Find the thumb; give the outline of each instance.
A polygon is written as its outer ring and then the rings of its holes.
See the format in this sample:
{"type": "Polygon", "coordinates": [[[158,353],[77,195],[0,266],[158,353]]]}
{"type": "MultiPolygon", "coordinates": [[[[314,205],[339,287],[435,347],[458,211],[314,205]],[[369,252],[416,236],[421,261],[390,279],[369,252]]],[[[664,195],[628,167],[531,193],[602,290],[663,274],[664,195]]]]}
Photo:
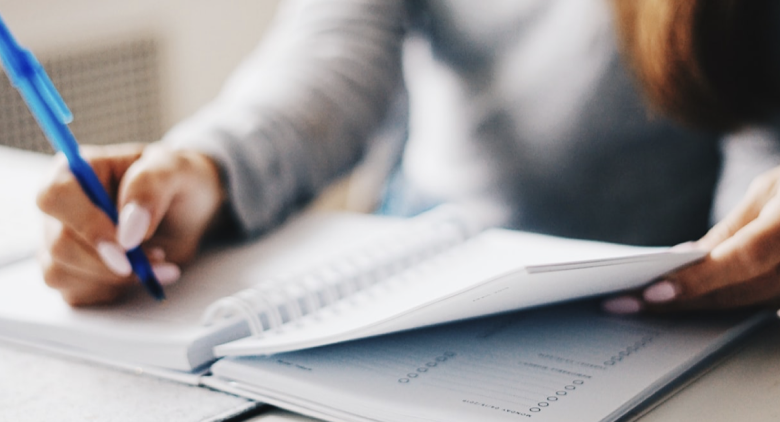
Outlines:
{"type": "Polygon", "coordinates": [[[123,177],[119,187],[118,196],[118,204],[120,208],[119,220],[117,228],[117,240],[120,245],[127,250],[133,249],[152,236],[157,229],[167,212],[178,190],[180,174],[176,170],[175,156],[166,150],[150,145],[144,151],[140,158],[129,167],[123,177]]]}
{"type": "Polygon", "coordinates": [[[732,237],[744,227],[757,218],[763,208],[773,195],[773,189],[765,184],[754,183],[745,196],[729,214],[721,221],[716,224],[700,239],[696,243],[701,249],[711,250],[728,239],[732,237]]]}

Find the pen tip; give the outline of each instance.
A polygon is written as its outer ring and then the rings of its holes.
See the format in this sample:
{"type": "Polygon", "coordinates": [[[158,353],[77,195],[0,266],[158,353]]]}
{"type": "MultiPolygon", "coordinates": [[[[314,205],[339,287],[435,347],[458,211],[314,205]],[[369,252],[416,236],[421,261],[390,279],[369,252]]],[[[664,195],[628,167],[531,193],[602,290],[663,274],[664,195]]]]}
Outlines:
{"type": "Polygon", "coordinates": [[[163,302],[166,298],[165,294],[161,285],[154,277],[150,277],[142,283],[151,296],[158,301],[163,302]]]}

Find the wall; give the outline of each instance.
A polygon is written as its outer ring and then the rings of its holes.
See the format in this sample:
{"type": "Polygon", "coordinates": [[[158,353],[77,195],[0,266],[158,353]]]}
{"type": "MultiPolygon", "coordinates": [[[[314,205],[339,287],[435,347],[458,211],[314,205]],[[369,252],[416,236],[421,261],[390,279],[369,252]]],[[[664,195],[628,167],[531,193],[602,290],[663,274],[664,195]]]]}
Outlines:
{"type": "MultiPolygon", "coordinates": [[[[32,0],[0,0],[0,13],[21,44],[29,48],[40,58],[66,55],[108,46],[139,37],[151,37],[157,40],[161,48],[159,75],[160,79],[161,123],[163,131],[192,113],[216,95],[225,79],[246,54],[253,49],[262,38],[274,15],[279,0],[32,0]]],[[[358,210],[368,207],[361,198],[357,207],[348,205],[358,197],[349,186],[349,180],[345,179],[333,185],[313,206],[321,208],[349,208],[358,210]]],[[[89,132],[78,124],[89,126],[93,122],[84,122],[83,112],[71,126],[78,137],[85,141],[89,132]]],[[[38,132],[38,128],[24,109],[20,112],[27,121],[28,131],[38,132]]],[[[28,132],[20,134],[27,143],[28,132]]],[[[0,145],[5,134],[0,132],[0,145]]],[[[10,115],[8,119],[15,119],[17,115],[10,115]]]]}
{"type": "Polygon", "coordinates": [[[277,5],[278,0],[18,0],[0,0],[0,13],[20,42],[41,57],[53,52],[76,51],[94,48],[140,36],[151,36],[159,40],[161,50],[160,85],[162,105],[162,125],[167,128],[180,119],[190,114],[216,94],[225,78],[247,52],[251,50],[263,36],[277,5]]]}

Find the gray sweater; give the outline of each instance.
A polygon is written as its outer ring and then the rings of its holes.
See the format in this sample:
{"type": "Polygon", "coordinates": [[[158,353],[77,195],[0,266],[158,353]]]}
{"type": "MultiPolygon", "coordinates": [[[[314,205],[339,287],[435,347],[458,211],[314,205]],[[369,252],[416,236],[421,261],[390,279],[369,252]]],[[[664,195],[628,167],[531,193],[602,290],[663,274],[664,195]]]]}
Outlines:
{"type": "Polygon", "coordinates": [[[386,145],[383,167],[395,169],[384,210],[407,216],[439,202],[476,201],[500,210],[504,226],[565,236],[650,245],[667,245],[698,238],[734,204],[753,176],[780,163],[780,153],[773,129],[757,128],[732,137],[685,128],[649,110],[619,51],[607,0],[303,0],[285,3],[271,33],[230,79],[220,96],[196,115],[173,128],[164,141],[210,154],[222,167],[236,221],[246,234],[257,233],[269,228],[321,191],[330,181],[350,170],[381,139],[386,145]]]}

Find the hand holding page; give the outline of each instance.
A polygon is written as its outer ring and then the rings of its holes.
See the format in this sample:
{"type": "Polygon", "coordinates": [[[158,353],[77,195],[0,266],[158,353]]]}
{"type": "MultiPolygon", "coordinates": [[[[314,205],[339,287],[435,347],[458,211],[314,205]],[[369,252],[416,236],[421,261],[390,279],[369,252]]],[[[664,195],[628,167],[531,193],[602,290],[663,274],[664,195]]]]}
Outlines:
{"type": "Polygon", "coordinates": [[[661,248],[646,248],[561,238],[502,229],[489,229],[470,234],[468,227],[477,227],[461,209],[442,207],[417,218],[388,237],[362,249],[355,254],[342,257],[306,271],[222,300],[207,310],[207,320],[223,312],[246,317],[254,336],[216,347],[217,355],[262,355],[313,347],[382,334],[635,288],[703,256],[703,251],[676,252],[661,248]]]}

